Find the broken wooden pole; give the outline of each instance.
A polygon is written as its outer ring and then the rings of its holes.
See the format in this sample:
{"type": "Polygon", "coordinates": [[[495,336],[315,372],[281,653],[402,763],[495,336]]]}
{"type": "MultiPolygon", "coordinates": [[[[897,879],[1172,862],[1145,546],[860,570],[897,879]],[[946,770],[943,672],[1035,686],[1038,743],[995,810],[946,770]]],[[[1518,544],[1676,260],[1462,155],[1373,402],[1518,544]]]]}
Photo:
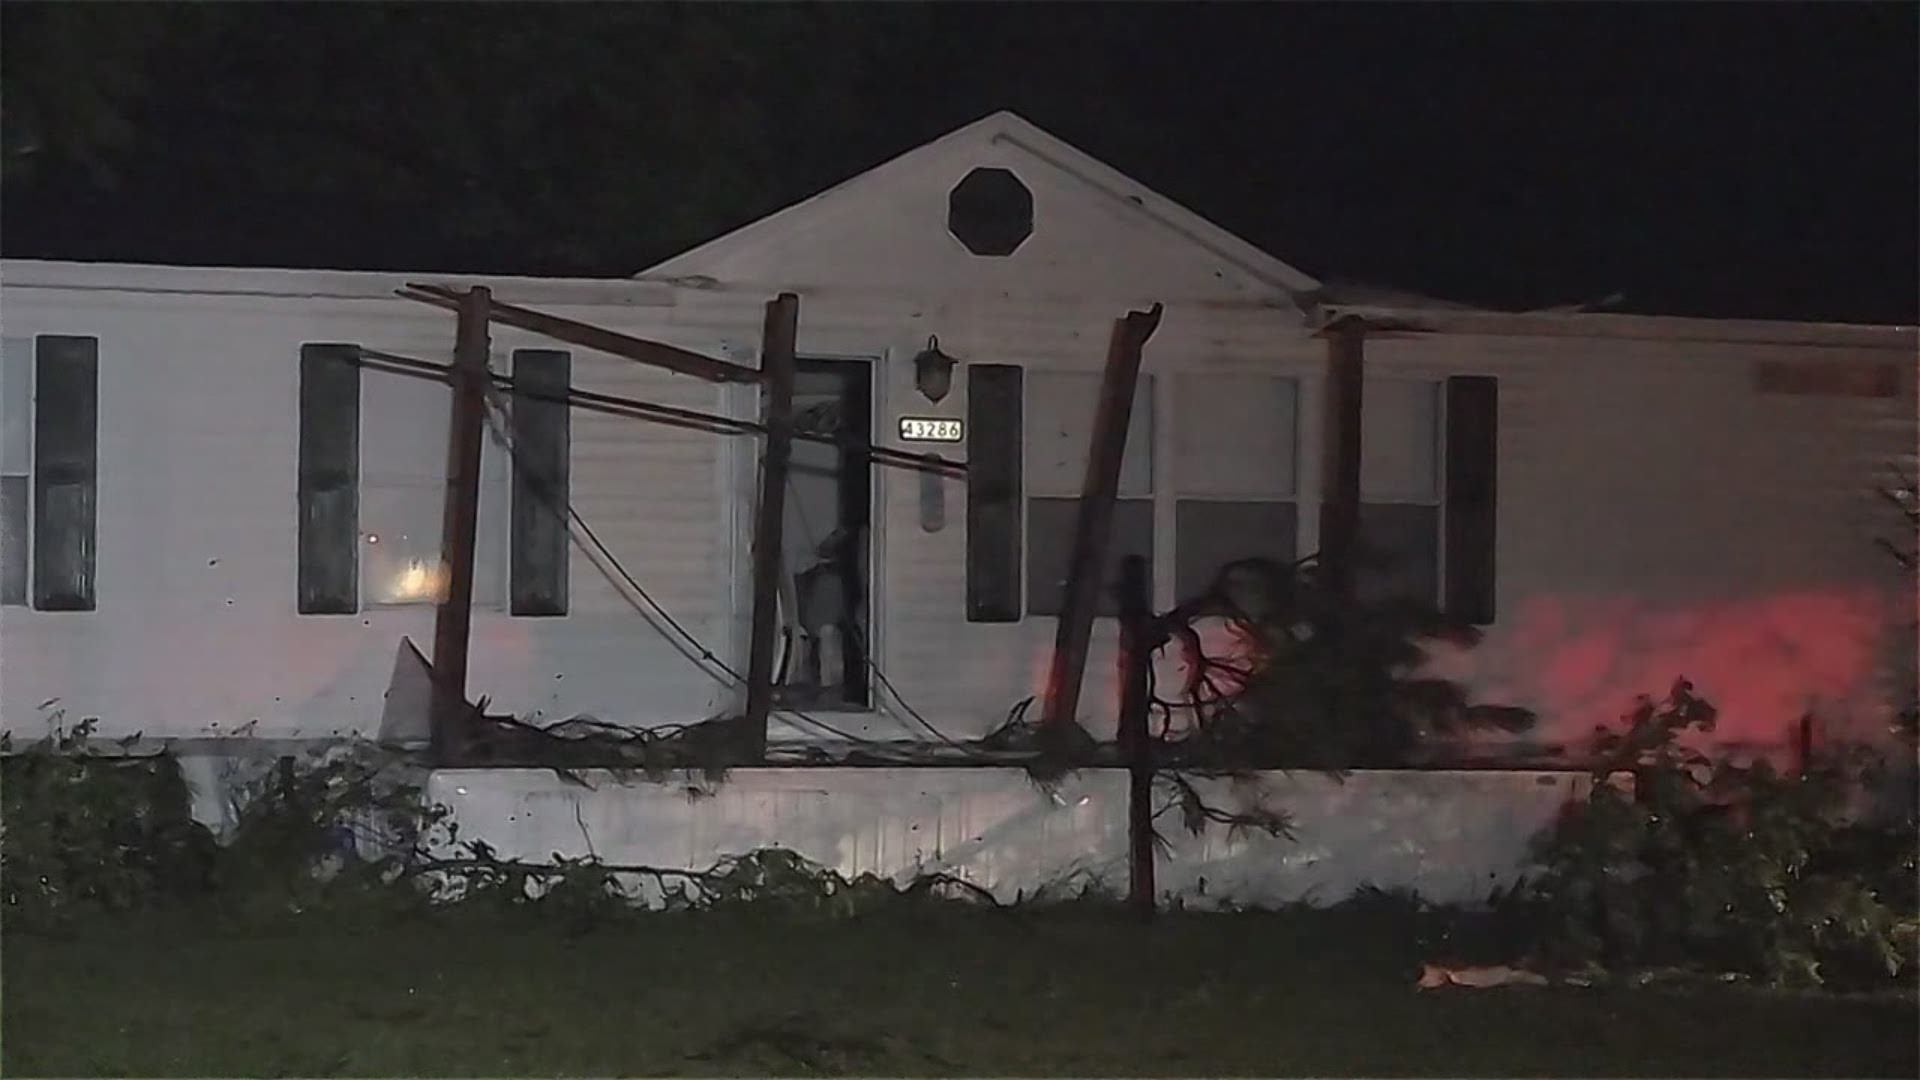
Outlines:
{"type": "Polygon", "coordinates": [[[753,760],[764,757],[773,692],[778,600],[783,566],[782,552],[785,496],[793,436],[793,400],[799,300],[795,294],[783,293],[766,305],[760,374],[763,391],[763,423],[765,430],[752,548],[752,603],[745,722],[753,760]]]}
{"type": "MultiPolygon", "coordinates": [[[[721,435],[764,434],[764,425],[757,422],[574,388],[563,393],[527,389],[516,385],[510,374],[492,373],[490,378],[495,386],[524,400],[562,404],[582,410],[658,423],[663,425],[721,435]]],[[[953,461],[936,454],[916,453],[875,446],[866,438],[849,438],[795,429],[794,440],[834,446],[879,465],[963,479],[969,475],[965,463],[953,461]]],[[[360,347],[358,363],[402,375],[450,382],[451,365],[360,347]]]]}
{"type": "Polygon", "coordinates": [[[440,593],[436,612],[433,651],[434,692],[432,699],[430,741],[436,762],[456,760],[462,752],[469,713],[466,690],[485,391],[489,377],[488,289],[476,286],[460,298],[454,363],[450,373],[451,396],[448,451],[441,540],[440,593]]]}
{"type": "Polygon", "coordinates": [[[1155,631],[1151,611],[1148,567],[1143,557],[1131,554],[1122,562],[1117,589],[1120,623],[1122,690],[1117,736],[1129,773],[1128,829],[1129,849],[1129,907],[1142,921],[1151,921],[1156,911],[1155,857],[1152,803],[1155,763],[1149,727],[1152,657],[1164,640],[1155,631]]]}
{"type": "Polygon", "coordinates": [[[1094,422],[1087,469],[1080,498],[1062,613],[1058,624],[1043,713],[1043,730],[1057,731],[1075,719],[1098,594],[1105,584],[1100,580],[1107,553],[1122,460],[1144,345],[1159,324],[1163,307],[1157,303],[1147,312],[1132,312],[1115,322],[1094,422]]]}
{"type": "MultiPolygon", "coordinates": [[[[547,313],[503,303],[489,303],[489,320],[597,351],[712,382],[751,382],[762,376],[753,369],[663,343],[640,338],[547,313]]],[[[429,284],[410,284],[396,293],[405,298],[456,310],[461,294],[444,286],[429,284]]]]}
{"type": "Polygon", "coordinates": [[[1795,768],[1796,775],[1804,781],[1813,771],[1814,741],[1814,720],[1812,714],[1803,714],[1793,725],[1795,768]]]}
{"type": "Polygon", "coordinates": [[[1358,546],[1362,443],[1361,434],[1364,375],[1364,323],[1347,317],[1328,327],[1325,390],[1323,409],[1322,499],[1320,513],[1319,561],[1330,592],[1345,601],[1354,598],[1355,553],[1358,546]]]}

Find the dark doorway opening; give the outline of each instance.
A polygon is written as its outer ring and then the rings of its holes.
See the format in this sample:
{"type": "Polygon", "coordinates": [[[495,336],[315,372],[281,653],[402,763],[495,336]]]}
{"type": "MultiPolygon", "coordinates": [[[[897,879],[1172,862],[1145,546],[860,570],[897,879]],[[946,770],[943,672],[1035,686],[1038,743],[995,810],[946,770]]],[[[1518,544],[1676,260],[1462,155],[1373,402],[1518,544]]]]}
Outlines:
{"type": "Polygon", "coordinates": [[[870,584],[871,464],[866,452],[871,443],[872,367],[866,361],[799,359],[796,366],[794,401],[796,431],[832,437],[838,445],[803,440],[794,443],[786,496],[781,597],[782,646],[775,687],[775,701],[790,708],[867,711],[871,702],[868,663],[870,635],[870,584]]]}

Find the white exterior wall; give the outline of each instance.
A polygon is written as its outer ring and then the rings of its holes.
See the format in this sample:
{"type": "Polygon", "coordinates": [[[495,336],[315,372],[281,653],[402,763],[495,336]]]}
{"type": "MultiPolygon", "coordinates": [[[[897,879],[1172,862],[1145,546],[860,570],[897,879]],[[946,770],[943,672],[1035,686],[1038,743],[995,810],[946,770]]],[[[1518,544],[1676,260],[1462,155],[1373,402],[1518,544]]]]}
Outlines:
{"type": "MultiPolygon", "coordinates": [[[[1776,357],[1913,365],[1897,351],[1574,339],[1430,337],[1371,342],[1368,369],[1379,378],[1484,373],[1501,377],[1498,619],[1479,651],[1442,662],[1487,698],[1541,709],[1541,740],[1574,740],[1684,674],[1723,709],[1722,739],[1771,744],[1809,707],[1836,733],[1870,734],[1878,723],[1890,662],[1913,654],[1899,627],[1915,601],[1874,541],[1899,525],[1871,488],[1885,464],[1913,460],[1915,429],[1911,399],[1784,397],[1754,391],[1752,365],[1776,357]]],[[[297,358],[301,342],[345,340],[412,355],[444,356],[452,318],[405,303],[28,288],[32,265],[8,265],[4,334],[83,333],[101,338],[99,608],[87,614],[0,609],[0,723],[21,732],[39,731],[41,703],[57,698],[70,719],[98,716],[103,733],[193,737],[237,730],[291,738],[374,730],[400,635],[431,642],[430,608],[369,608],[354,616],[300,616],[294,611],[297,358]]],[[[581,412],[573,418],[574,500],[580,511],[662,604],[740,666],[752,443],[581,412]]],[[[918,524],[918,473],[876,469],[875,657],[909,702],[956,738],[985,733],[1042,683],[1056,619],[977,625],[964,620],[964,486],[947,483],[947,527],[929,534],[918,524]]],[[[472,690],[504,709],[554,720],[582,712],[631,723],[685,722],[719,712],[731,698],[665,645],[582,548],[573,550],[570,616],[531,620],[483,610],[474,619],[472,690]]],[[[801,352],[878,360],[878,441],[896,446],[891,418],[901,412],[964,416],[966,379],[937,407],[913,389],[910,359],[931,332],[962,359],[1097,372],[1118,305],[989,300],[940,306],[826,290],[803,298],[801,352]]],[[[1190,370],[1282,372],[1300,379],[1300,551],[1315,548],[1320,347],[1279,310],[1173,306],[1147,351],[1148,374],[1190,370]]],[[[545,305],[561,313],[751,361],[764,293],[720,287],[649,294],[652,307],[545,305]]],[[[747,394],[575,350],[579,386],[698,408],[752,410],[747,394]]],[[[1082,721],[1108,735],[1115,707],[1113,623],[1097,622],[1082,721]]],[[[876,714],[832,716],[834,725],[867,737],[922,737],[882,691],[876,714]]],[[[1164,490],[1171,467],[1170,379],[1158,379],[1156,486],[1164,490]]],[[[1157,602],[1172,602],[1172,524],[1162,516],[1155,571],[1157,602]]],[[[816,738],[814,730],[776,718],[775,739],[816,738]]],[[[495,355],[540,341],[499,329],[495,355]]]]}
{"type": "MultiPolygon", "coordinates": [[[[73,613],[0,608],[0,725],[27,733],[41,730],[41,705],[55,698],[69,721],[97,716],[102,734],[192,737],[236,732],[294,739],[375,731],[401,636],[430,647],[432,608],[372,606],[352,616],[299,615],[295,609],[298,358],[302,343],[336,341],[444,361],[450,353],[451,314],[385,296],[420,276],[7,263],[0,309],[8,339],[64,332],[100,338],[100,461],[96,611],[73,613]]],[[[625,566],[673,615],[743,670],[753,443],[576,410],[572,433],[572,502],[625,566]]],[[[878,661],[907,699],[955,736],[984,734],[1039,685],[1056,620],[984,625],[964,621],[965,487],[947,482],[947,528],[928,534],[918,526],[919,474],[876,468],[873,601],[878,661]]],[[[475,611],[469,693],[502,709],[549,720],[584,713],[627,723],[689,722],[723,710],[732,697],[667,646],[582,546],[572,551],[569,616],[516,619],[499,610],[475,611]]],[[[803,291],[801,354],[874,360],[879,442],[899,446],[890,418],[900,412],[965,416],[966,378],[936,407],[914,390],[911,359],[932,332],[958,356],[1097,374],[1122,300],[1075,303],[992,298],[942,303],[821,288],[803,291]]],[[[497,297],[753,364],[768,290],[494,280],[497,297]],[[627,302],[568,303],[579,294],[625,289],[627,302]]],[[[1169,309],[1144,370],[1288,371],[1310,379],[1317,350],[1294,314],[1248,306],[1212,311],[1191,303],[1169,309]]],[[[575,386],[691,408],[753,415],[753,390],[721,387],[573,349],[575,386]]],[[[1087,723],[1098,732],[1111,727],[1114,627],[1102,620],[1088,668],[1087,723]]],[[[833,716],[834,726],[871,738],[921,737],[889,707],[876,714],[833,716]]],[[[554,343],[495,326],[496,366],[516,348],[554,343]]],[[[817,739],[817,730],[775,717],[774,739],[817,739]]],[[[1162,545],[1156,577],[1171,596],[1171,545],[1162,545]]],[[[367,372],[362,397],[396,377],[367,372]]],[[[1166,451],[1157,454],[1157,480],[1171,469],[1166,451]]],[[[1158,380],[1162,411],[1172,387],[1158,380]]]]}
{"type": "Polygon", "coordinates": [[[1577,744],[1597,725],[1618,720],[1640,692],[1660,697],[1683,675],[1721,709],[1716,741],[1780,746],[1797,718],[1811,710],[1827,736],[1883,737],[1889,693],[1912,693],[1914,592],[1875,539],[1898,539],[1903,521],[1877,490],[1897,464],[1912,474],[1916,448],[1913,344],[1881,348],[1551,337],[1430,337],[1369,342],[1369,374],[1431,377],[1475,371],[1500,377],[1497,621],[1473,654],[1443,660],[1442,669],[1462,674],[1485,699],[1533,706],[1543,717],[1534,737],[1577,744]],[[1769,361],[1894,365],[1903,371],[1901,393],[1893,398],[1786,396],[1755,390],[1754,366],[1769,361]]]}
{"type": "MultiPolygon", "coordinates": [[[[402,635],[431,650],[433,609],[371,607],[366,581],[356,615],[299,615],[295,608],[299,349],[306,342],[340,342],[444,361],[451,353],[452,315],[390,296],[405,276],[75,266],[9,262],[0,276],[0,329],[10,339],[53,333],[96,335],[100,341],[97,609],[87,613],[0,608],[0,726],[30,735],[43,730],[41,705],[55,698],[69,722],[97,716],[101,735],[204,736],[248,730],[261,736],[303,738],[374,733],[402,635]]],[[[659,599],[695,632],[726,639],[730,524],[717,478],[725,447],[718,437],[583,413],[573,417],[573,500],[598,533],[659,599]]],[[[721,688],[699,675],[634,614],[609,579],[577,546],[571,556],[570,615],[536,620],[480,609],[473,618],[470,692],[505,710],[554,718],[585,712],[636,722],[698,719],[722,705],[721,688]]],[[[714,386],[575,350],[574,379],[582,387],[707,410],[721,405],[714,386]]],[[[661,295],[618,282],[592,305],[566,304],[597,288],[495,283],[502,300],[548,295],[550,310],[638,333],[653,331],[661,295]]],[[[551,344],[496,327],[496,365],[514,348],[551,344]]],[[[375,382],[397,376],[367,374],[363,402],[375,382]]]]}
{"type": "MultiPolygon", "coordinates": [[[[954,738],[983,735],[1004,720],[1013,704],[1041,690],[1058,620],[1034,616],[1012,624],[969,623],[965,617],[965,488],[960,480],[945,481],[946,526],[926,533],[919,522],[920,473],[876,467],[872,597],[876,661],[908,702],[954,738]]],[[[849,288],[794,286],[801,296],[800,355],[875,360],[877,445],[961,455],[963,449],[902,443],[892,419],[902,414],[963,418],[967,410],[966,362],[1015,363],[1033,370],[1101,372],[1114,320],[1128,310],[1126,297],[1077,302],[985,297],[938,300],[849,288]],[[951,393],[936,405],[915,390],[911,359],[936,334],[944,351],[963,360],[951,393]]],[[[1146,354],[1142,373],[1162,376],[1178,371],[1287,375],[1302,379],[1302,431],[1311,429],[1321,347],[1303,331],[1298,313],[1248,305],[1222,305],[1217,310],[1190,303],[1170,306],[1146,354]]],[[[766,300],[776,288],[722,285],[681,291],[670,315],[672,341],[712,343],[706,349],[751,356],[766,300]]],[[[1097,734],[1111,735],[1116,698],[1116,628],[1111,620],[1098,620],[1088,666],[1081,721],[1097,734]]],[[[874,713],[823,716],[840,729],[871,738],[929,738],[880,688],[874,713]]],[[[735,543],[737,572],[744,574],[751,473],[741,472],[735,543]]],[[[1155,489],[1166,490],[1171,476],[1170,425],[1158,420],[1155,489]]],[[[1155,553],[1158,600],[1172,603],[1173,547],[1163,542],[1155,553]]],[[[811,739],[819,733],[777,715],[770,726],[772,738],[811,739]]],[[[732,638],[741,649],[747,608],[743,579],[732,638]]],[[[1157,410],[1163,418],[1171,409],[1171,380],[1156,379],[1157,410]]],[[[1315,515],[1303,510],[1301,550],[1310,550],[1315,515]]],[[[1318,482],[1303,464],[1303,499],[1318,482]]],[[[1171,531],[1170,501],[1162,525],[1171,531]]]]}

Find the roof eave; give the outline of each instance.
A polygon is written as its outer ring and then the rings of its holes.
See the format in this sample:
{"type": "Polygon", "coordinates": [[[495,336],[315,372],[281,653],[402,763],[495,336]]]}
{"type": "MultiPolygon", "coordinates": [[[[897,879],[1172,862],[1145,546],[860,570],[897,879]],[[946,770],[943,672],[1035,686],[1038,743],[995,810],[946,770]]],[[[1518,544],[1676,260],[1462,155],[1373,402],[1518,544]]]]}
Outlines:
{"type": "Polygon", "coordinates": [[[1912,352],[1920,341],[1920,329],[1913,326],[1727,319],[1583,312],[1506,312],[1418,308],[1365,304],[1321,304],[1311,316],[1316,325],[1325,326],[1339,320],[1354,319],[1397,333],[1664,341],[1821,347],[1902,349],[1912,352]]]}
{"type": "Polygon", "coordinates": [[[1164,196],[1157,193],[1010,111],[1002,110],[907,151],[809,197],[678,254],[633,275],[637,278],[667,279],[702,271],[703,265],[773,241],[804,220],[808,212],[829,199],[900,176],[967,141],[1004,142],[1080,181],[1105,197],[1147,217],[1271,289],[1275,299],[1284,299],[1306,315],[1311,305],[1303,298],[1319,290],[1321,283],[1164,196]]]}

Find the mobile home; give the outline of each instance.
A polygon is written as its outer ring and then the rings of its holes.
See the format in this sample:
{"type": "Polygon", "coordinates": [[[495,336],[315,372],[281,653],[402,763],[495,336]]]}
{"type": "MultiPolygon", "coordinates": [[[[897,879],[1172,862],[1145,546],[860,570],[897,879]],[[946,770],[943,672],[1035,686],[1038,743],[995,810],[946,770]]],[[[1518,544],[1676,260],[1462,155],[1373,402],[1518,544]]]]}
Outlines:
{"type": "MultiPolygon", "coordinates": [[[[407,282],[489,286],[496,299],[754,367],[768,299],[799,296],[797,409],[857,428],[877,446],[944,453],[994,470],[998,514],[970,510],[968,484],[799,443],[785,521],[789,605],[809,614],[783,664],[784,700],[806,705],[771,720],[774,746],[979,737],[1044,684],[1096,396],[1114,319],[1158,302],[1165,317],[1146,349],[1112,530],[1114,554],[1146,557],[1156,606],[1170,607],[1232,558],[1302,556],[1317,547],[1329,325],[1346,318],[1366,324],[1361,530],[1404,558],[1393,582],[1484,624],[1481,648],[1436,662],[1486,700],[1533,707],[1542,719],[1518,753],[1571,742],[1684,674],[1722,708],[1721,739],[1764,748],[1810,712],[1834,734],[1875,734],[1912,669],[1914,587],[1875,545],[1899,529],[1875,488],[1916,453],[1915,328],[1688,319],[1573,312],[1498,313],[1329,288],[1015,117],[1002,112],[624,281],[5,261],[0,267],[4,416],[0,723],[17,738],[39,734],[50,713],[97,718],[103,736],[300,742],[376,732],[405,640],[430,643],[449,417],[445,385],[325,360],[348,348],[447,362],[453,317],[394,295],[407,282]],[[352,528],[303,532],[302,514],[348,512],[352,528]],[[916,357],[955,358],[949,380],[916,357]]],[[[596,541],[557,540],[502,433],[483,450],[469,693],[534,722],[586,715],[631,727],[689,723],[737,709],[747,646],[757,440],[564,409],[528,435],[557,463],[558,491],[596,541]]],[[[685,857],[787,824],[843,865],[891,867],[979,839],[1036,798],[1021,779],[805,770],[766,780],[756,801],[673,833],[685,857]]],[[[759,416],[757,386],[702,381],[495,326],[492,363],[499,372],[745,421],[759,416]]],[[[536,856],[579,841],[572,815],[539,810],[549,777],[511,773],[436,777],[436,791],[504,831],[564,819],[563,830],[517,834],[536,856]]],[[[1114,620],[1097,618],[1080,722],[1110,739],[1116,703],[1114,620]]],[[[1536,796],[1531,775],[1460,779],[1489,822],[1516,790],[1536,821],[1575,781],[1536,796]]],[[[1083,848],[1092,806],[1052,806],[1047,851],[1083,848]]],[[[632,822],[649,796],[596,793],[609,832],[649,833],[632,822]]],[[[1431,843],[1423,867],[1469,842],[1498,864],[1509,838],[1431,843]]],[[[1360,828],[1349,790],[1328,828],[1360,828]]]]}

